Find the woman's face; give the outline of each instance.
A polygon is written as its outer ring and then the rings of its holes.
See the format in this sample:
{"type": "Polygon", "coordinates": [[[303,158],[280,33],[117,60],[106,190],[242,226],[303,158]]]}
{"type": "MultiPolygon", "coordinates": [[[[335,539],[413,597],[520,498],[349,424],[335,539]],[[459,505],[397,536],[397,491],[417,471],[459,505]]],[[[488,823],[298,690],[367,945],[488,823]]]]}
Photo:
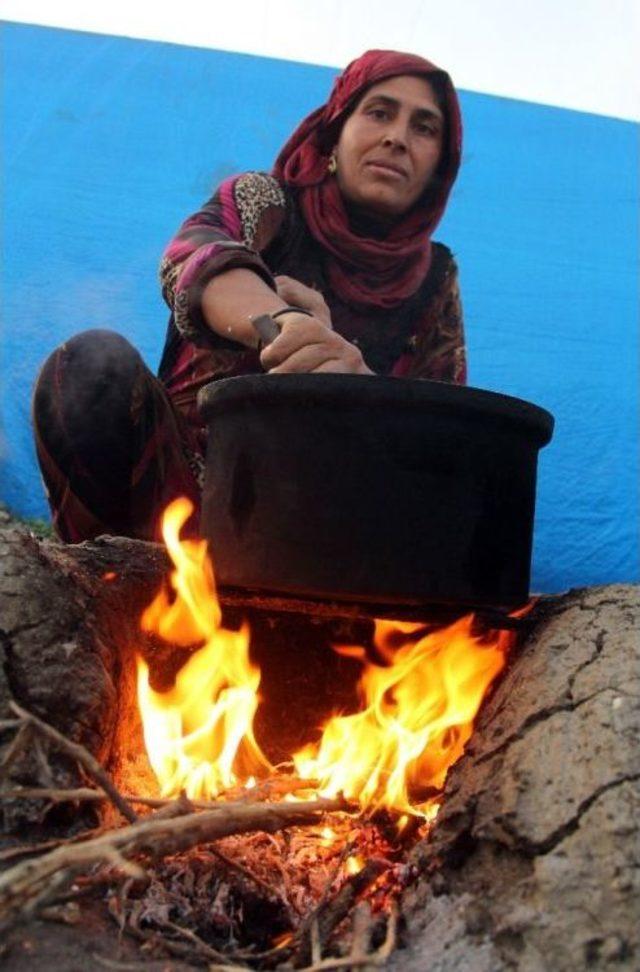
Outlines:
{"type": "Polygon", "coordinates": [[[431,84],[423,77],[404,75],[384,80],[369,88],[343,126],[336,148],[337,171],[336,176],[343,197],[372,215],[394,217],[402,215],[416,202],[436,171],[442,150],[444,119],[431,84]]]}

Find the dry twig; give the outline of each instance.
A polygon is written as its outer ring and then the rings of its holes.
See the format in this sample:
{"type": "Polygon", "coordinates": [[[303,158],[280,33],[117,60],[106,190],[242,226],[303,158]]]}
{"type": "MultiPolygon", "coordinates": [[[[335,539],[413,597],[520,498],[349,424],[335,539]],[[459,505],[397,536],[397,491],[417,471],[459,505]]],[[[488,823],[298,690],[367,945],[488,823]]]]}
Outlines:
{"type": "Polygon", "coordinates": [[[44,904],[77,874],[98,863],[106,862],[125,870],[132,876],[141,876],[141,869],[129,860],[136,855],[155,858],[177,853],[201,843],[213,841],[225,836],[257,830],[276,831],[291,826],[315,823],[320,815],[330,811],[349,809],[341,799],[282,804],[227,804],[216,810],[169,819],[148,818],[118,830],[110,831],[92,840],[75,845],[62,846],[35,860],[24,861],[0,875],[0,921],[7,925],[31,914],[39,906],[44,904]]]}
{"type": "Polygon", "coordinates": [[[12,701],[10,705],[11,710],[23,720],[25,725],[34,727],[44,736],[77,761],[90,775],[109,797],[114,805],[131,824],[137,820],[137,815],[128,802],[120,793],[106,772],[91,753],[83,746],[71,741],[56,729],[12,701]]]}
{"type": "Polygon", "coordinates": [[[371,909],[368,901],[362,901],[355,906],[353,918],[353,928],[352,943],[350,953],[351,957],[358,960],[367,956],[369,948],[372,926],[371,913],[371,909]]]}
{"type": "Polygon", "coordinates": [[[24,844],[6,848],[0,851],[0,863],[11,860],[17,857],[28,857],[66,845],[73,844],[92,839],[104,832],[103,827],[82,832],[66,838],[57,838],[33,844],[24,844]]]}
{"type": "MultiPolygon", "coordinates": [[[[146,948],[158,946],[164,951],[179,958],[187,959],[202,959],[202,955],[195,946],[159,935],[158,932],[140,929],[135,923],[127,922],[121,924],[114,912],[109,911],[118,924],[122,933],[126,934],[142,944],[146,948]]],[[[216,963],[226,969],[229,964],[221,953],[216,963]]]]}
{"type": "Polygon", "coordinates": [[[0,733],[7,730],[20,728],[21,720],[19,719],[7,719],[5,720],[0,720],[0,733]]]}
{"type": "Polygon", "coordinates": [[[14,737],[8,745],[0,762],[0,779],[7,775],[11,767],[16,760],[25,750],[32,733],[32,727],[28,724],[24,722],[19,722],[17,731],[14,737]]]}
{"type": "Polygon", "coordinates": [[[192,930],[180,926],[167,920],[162,926],[184,937],[193,944],[197,952],[205,958],[226,964],[227,961],[224,955],[210,946],[192,930]]]}
{"type": "Polygon", "coordinates": [[[324,948],[334,930],[346,917],[353,907],[357,899],[388,867],[388,862],[378,859],[373,859],[368,862],[361,871],[347,879],[332,900],[322,902],[312,914],[309,921],[304,923],[297,936],[297,948],[294,955],[294,965],[305,965],[311,960],[312,967],[317,964],[313,958],[313,944],[312,935],[314,923],[317,923],[319,950],[324,948]]]}
{"type": "Polygon", "coordinates": [[[25,799],[38,799],[45,800],[52,805],[69,802],[103,802],[110,799],[105,793],[88,787],[83,787],[68,789],[41,787],[15,787],[11,789],[0,791],[0,802],[25,799]]]}
{"type": "Polygon", "coordinates": [[[212,846],[211,851],[217,857],[229,868],[237,871],[258,887],[262,889],[270,898],[275,898],[281,901],[288,913],[293,906],[282,892],[265,881],[242,864],[225,854],[216,847],[212,846]]]}
{"type": "MultiPolygon", "coordinates": [[[[223,808],[228,805],[226,801],[236,803],[256,802],[303,790],[313,790],[314,786],[313,781],[280,779],[270,784],[265,783],[250,789],[238,787],[221,794],[218,800],[191,800],[192,809],[209,810],[223,808]]],[[[68,802],[104,802],[111,799],[104,791],[86,787],[64,789],[43,787],[17,787],[0,791],[0,802],[18,799],[42,799],[54,804],[68,802]]],[[[138,804],[153,809],[163,808],[174,803],[175,797],[149,797],[133,794],[122,794],[123,799],[130,804],[138,804]]]]}

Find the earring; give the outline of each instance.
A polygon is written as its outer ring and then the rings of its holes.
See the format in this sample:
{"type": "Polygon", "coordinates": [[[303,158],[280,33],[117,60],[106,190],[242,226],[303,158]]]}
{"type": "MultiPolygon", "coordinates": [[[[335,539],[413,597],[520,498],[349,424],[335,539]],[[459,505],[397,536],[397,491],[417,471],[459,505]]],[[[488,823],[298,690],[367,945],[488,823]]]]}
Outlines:
{"type": "Polygon", "coordinates": [[[327,165],[327,171],[329,175],[334,175],[337,170],[337,160],[335,150],[334,150],[329,158],[327,165]]]}

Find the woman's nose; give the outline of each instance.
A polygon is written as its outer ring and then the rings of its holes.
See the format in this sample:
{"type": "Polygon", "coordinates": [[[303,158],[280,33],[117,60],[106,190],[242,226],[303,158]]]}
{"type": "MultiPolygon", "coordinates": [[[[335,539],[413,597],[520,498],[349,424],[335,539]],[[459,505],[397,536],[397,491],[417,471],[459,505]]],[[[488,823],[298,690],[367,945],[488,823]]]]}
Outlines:
{"type": "Polygon", "coordinates": [[[406,147],[407,141],[406,133],[404,127],[397,123],[387,128],[382,139],[382,144],[388,147],[406,147]]]}

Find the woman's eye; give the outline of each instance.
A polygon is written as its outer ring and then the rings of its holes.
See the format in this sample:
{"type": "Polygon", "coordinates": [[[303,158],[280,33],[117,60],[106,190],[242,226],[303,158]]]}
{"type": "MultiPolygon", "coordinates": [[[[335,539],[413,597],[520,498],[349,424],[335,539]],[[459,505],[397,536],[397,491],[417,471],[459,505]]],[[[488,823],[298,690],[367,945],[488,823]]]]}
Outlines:
{"type": "Polygon", "coordinates": [[[370,116],[380,120],[384,120],[388,117],[388,113],[386,109],[380,108],[374,108],[369,111],[370,116]]]}

